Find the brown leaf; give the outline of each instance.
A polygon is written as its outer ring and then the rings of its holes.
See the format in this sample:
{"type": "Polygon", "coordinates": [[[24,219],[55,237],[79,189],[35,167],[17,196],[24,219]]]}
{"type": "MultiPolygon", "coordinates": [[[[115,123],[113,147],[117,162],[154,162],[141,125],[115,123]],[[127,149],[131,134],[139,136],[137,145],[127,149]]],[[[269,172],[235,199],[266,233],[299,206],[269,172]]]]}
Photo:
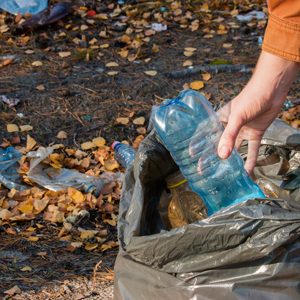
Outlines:
{"type": "Polygon", "coordinates": [[[106,143],[105,139],[102,137],[99,137],[95,138],[92,140],[93,144],[97,146],[98,147],[104,146],[106,143]]]}
{"type": "Polygon", "coordinates": [[[108,171],[112,171],[119,168],[119,165],[117,161],[113,159],[108,159],[110,160],[106,160],[104,163],[104,168],[108,171]]]}
{"type": "Polygon", "coordinates": [[[15,124],[7,124],[7,132],[11,133],[12,132],[18,132],[19,131],[19,127],[15,124]]]}
{"type": "Polygon", "coordinates": [[[116,123],[124,125],[127,125],[129,122],[129,118],[125,117],[119,117],[116,119],[116,123]]]}
{"type": "Polygon", "coordinates": [[[28,151],[32,150],[35,145],[36,145],[36,141],[29,135],[27,135],[26,150],[27,151],[28,151]]]}
{"type": "Polygon", "coordinates": [[[96,147],[96,146],[93,142],[89,141],[88,142],[82,143],[81,146],[82,150],[88,150],[96,147]]]}
{"type": "Polygon", "coordinates": [[[16,294],[20,294],[22,292],[20,288],[16,285],[11,288],[11,289],[4,291],[4,293],[10,296],[12,296],[16,294]]]}
{"type": "Polygon", "coordinates": [[[203,88],[204,86],[204,85],[203,81],[195,81],[191,83],[190,84],[190,88],[194,89],[195,90],[199,90],[203,88]]]}
{"type": "Polygon", "coordinates": [[[49,202],[49,198],[44,197],[43,199],[35,199],[33,203],[34,209],[35,209],[37,214],[43,211],[47,206],[49,202]]]}
{"type": "Polygon", "coordinates": [[[139,117],[133,120],[133,124],[138,125],[144,125],[145,121],[145,118],[143,117],[139,117]]]}

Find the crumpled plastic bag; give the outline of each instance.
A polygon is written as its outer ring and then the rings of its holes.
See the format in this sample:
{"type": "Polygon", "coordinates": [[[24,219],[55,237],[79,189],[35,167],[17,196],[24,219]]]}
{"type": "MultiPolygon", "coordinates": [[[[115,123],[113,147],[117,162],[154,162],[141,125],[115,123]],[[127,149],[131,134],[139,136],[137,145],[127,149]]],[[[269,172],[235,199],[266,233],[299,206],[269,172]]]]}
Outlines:
{"type": "Polygon", "coordinates": [[[122,181],[122,173],[106,172],[99,176],[92,176],[81,173],[76,170],[69,169],[63,168],[58,169],[54,168],[41,162],[53,152],[53,148],[49,147],[47,148],[41,147],[36,151],[32,151],[27,154],[27,157],[31,158],[30,164],[30,168],[28,174],[28,178],[32,181],[50,190],[57,191],[63,190],[69,187],[73,187],[77,189],[87,193],[92,191],[95,195],[99,195],[104,186],[109,183],[113,181],[122,181]]]}
{"type": "MultiPolygon", "coordinates": [[[[209,218],[168,231],[164,230],[158,208],[161,195],[165,188],[164,178],[178,170],[169,153],[157,139],[153,130],[141,143],[132,166],[126,171],[120,203],[118,229],[120,250],[115,265],[115,275],[114,296],[116,300],[143,300],[162,299],[166,300],[209,299],[216,300],[222,298],[229,300],[243,299],[286,300],[300,299],[299,283],[300,279],[300,203],[298,186],[294,184],[292,190],[284,189],[282,185],[292,165],[300,162],[297,147],[287,143],[294,132],[289,134],[282,140],[285,124],[275,124],[265,136],[260,150],[259,165],[255,170],[257,180],[265,180],[275,186],[279,191],[288,195],[279,194],[271,199],[260,200],[254,199],[223,209],[209,218]],[[289,162],[290,167],[285,167],[285,160],[289,162]]],[[[246,146],[241,150],[246,157],[246,146]]]]}

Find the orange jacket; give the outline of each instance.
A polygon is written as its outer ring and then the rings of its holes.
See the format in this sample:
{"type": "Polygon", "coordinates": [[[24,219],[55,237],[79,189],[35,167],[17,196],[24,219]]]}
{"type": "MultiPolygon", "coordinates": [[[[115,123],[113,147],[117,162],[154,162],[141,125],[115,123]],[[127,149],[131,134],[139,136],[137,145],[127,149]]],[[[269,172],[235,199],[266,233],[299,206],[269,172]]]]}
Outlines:
{"type": "Polygon", "coordinates": [[[266,51],[274,54],[289,60],[300,62],[300,0],[268,0],[269,19],[264,38],[262,49],[266,51]]]}

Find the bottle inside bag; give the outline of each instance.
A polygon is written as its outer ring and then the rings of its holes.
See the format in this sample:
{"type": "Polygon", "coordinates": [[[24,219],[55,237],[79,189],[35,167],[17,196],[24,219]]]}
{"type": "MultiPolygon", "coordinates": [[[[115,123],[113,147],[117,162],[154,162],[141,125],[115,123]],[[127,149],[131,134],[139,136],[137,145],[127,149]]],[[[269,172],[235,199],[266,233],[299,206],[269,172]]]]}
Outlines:
{"type": "Polygon", "coordinates": [[[156,109],[153,115],[153,123],[156,131],[160,139],[169,151],[180,170],[188,182],[192,190],[203,199],[209,216],[223,208],[252,198],[265,198],[265,196],[259,187],[249,176],[244,168],[243,161],[238,152],[234,150],[228,159],[224,160],[220,159],[217,153],[217,146],[223,131],[223,127],[211,105],[202,94],[192,90],[185,90],[179,94],[178,98],[165,100],[161,106],[156,109]]]}

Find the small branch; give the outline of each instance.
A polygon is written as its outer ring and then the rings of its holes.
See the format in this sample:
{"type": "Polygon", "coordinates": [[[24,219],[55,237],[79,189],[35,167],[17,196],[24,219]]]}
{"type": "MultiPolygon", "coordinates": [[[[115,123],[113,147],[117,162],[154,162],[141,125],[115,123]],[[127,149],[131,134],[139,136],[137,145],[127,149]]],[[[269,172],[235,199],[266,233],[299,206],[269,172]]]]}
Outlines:
{"type": "Polygon", "coordinates": [[[219,73],[223,72],[227,73],[231,73],[242,72],[247,73],[251,72],[255,65],[251,64],[235,65],[219,64],[221,65],[203,65],[190,67],[186,69],[178,71],[164,73],[165,76],[173,78],[180,78],[197,74],[200,72],[219,73]]]}

